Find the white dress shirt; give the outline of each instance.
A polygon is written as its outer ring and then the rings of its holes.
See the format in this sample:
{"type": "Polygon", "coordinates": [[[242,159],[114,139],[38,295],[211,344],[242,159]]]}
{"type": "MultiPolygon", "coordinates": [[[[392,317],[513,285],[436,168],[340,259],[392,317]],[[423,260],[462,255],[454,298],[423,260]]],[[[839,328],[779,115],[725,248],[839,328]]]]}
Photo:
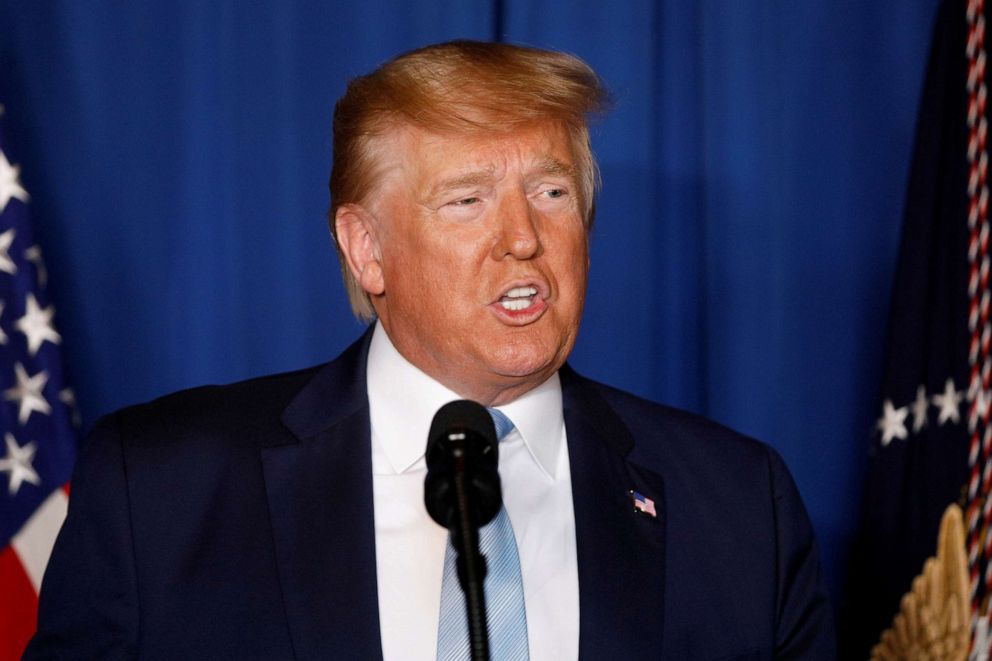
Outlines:
{"type": "MultiPolygon", "coordinates": [[[[368,356],[367,384],[370,409],[378,599],[382,646],[385,661],[434,661],[436,654],[440,594],[447,532],[429,517],[422,498],[426,469],[424,454],[429,427],[436,411],[447,402],[461,398],[408,362],[394,347],[380,323],[376,324],[368,356]]],[[[527,615],[530,658],[535,661],[569,660],[578,658],[579,601],[573,504],[560,383],[557,374],[508,405],[498,406],[517,426],[499,445],[499,466],[504,502],[518,545],[527,615]]]]}

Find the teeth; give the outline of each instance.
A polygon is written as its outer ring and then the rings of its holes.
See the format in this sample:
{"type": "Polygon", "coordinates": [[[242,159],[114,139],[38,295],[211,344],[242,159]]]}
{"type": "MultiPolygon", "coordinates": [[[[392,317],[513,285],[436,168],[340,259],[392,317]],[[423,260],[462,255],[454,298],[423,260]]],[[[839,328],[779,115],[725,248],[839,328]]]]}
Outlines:
{"type": "Polygon", "coordinates": [[[533,303],[533,298],[537,295],[538,291],[536,287],[530,286],[524,286],[522,287],[516,287],[510,290],[501,298],[499,302],[505,310],[518,311],[529,308],[533,303]]]}
{"type": "Polygon", "coordinates": [[[504,295],[504,298],[517,298],[533,296],[537,294],[537,289],[534,287],[517,287],[512,289],[504,295]]]}
{"type": "Polygon", "coordinates": [[[528,298],[522,298],[524,299],[510,300],[501,300],[500,304],[504,309],[514,311],[524,310],[532,305],[532,300],[528,298]]]}

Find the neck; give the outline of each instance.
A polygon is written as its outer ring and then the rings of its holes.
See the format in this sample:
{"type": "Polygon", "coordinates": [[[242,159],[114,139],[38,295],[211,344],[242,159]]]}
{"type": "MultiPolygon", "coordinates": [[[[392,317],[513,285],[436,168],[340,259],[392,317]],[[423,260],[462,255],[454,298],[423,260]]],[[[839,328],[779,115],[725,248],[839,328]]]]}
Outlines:
{"type": "Polygon", "coordinates": [[[451,364],[432,359],[431,355],[420,351],[411,350],[402,343],[394,340],[380,318],[381,329],[393,348],[405,361],[460,397],[474,401],[487,407],[502,406],[512,402],[541,385],[555,374],[558,367],[564,360],[550,362],[539,370],[523,375],[507,375],[479,369],[472,365],[451,364]]]}

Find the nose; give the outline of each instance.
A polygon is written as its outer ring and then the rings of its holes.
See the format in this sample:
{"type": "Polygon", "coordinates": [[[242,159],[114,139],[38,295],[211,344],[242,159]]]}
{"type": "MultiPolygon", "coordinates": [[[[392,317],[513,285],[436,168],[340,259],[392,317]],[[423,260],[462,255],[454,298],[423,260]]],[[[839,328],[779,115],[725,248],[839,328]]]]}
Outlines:
{"type": "Polygon", "coordinates": [[[525,192],[521,191],[505,195],[497,211],[498,236],[493,248],[493,256],[497,261],[509,256],[519,260],[531,259],[539,255],[542,249],[538,226],[540,221],[537,212],[533,209],[525,192]]]}

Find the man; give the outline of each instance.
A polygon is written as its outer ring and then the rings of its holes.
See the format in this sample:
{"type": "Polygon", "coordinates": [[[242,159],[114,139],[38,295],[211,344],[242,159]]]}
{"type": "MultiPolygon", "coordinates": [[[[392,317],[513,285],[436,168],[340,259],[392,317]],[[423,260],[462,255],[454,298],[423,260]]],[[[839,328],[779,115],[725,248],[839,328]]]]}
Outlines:
{"type": "Polygon", "coordinates": [[[513,588],[521,601],[506,610],[521,626],[507,629],[490,617],[494,637],[511,636],[532,659],[817,659],[833,657],[832,624],[810,526],[787,469],[771,449],[699,418],[653,404],[582,378],[564,365],[576,337],[584,299],[596,172],[586,128],[587,116],[602,109],[606,94],[589,66],[568,55],[506,45],[456,42],[413,51],[352,82],[335,109],[331,224],[355,313],[376,322],[362,338],[328,366],[226,386],[187,391],[114,414],[99,423],[82,450],[67,519],[44,582],[37,635],[28,658],[250,658],[433,659],[468,647],[448,626],[453,611],[446,531],[429,520],[423,504],[424,448],[432,415],[445,402],[466,397],[491,408],[513,428],[499,446],[513,588]]]}

